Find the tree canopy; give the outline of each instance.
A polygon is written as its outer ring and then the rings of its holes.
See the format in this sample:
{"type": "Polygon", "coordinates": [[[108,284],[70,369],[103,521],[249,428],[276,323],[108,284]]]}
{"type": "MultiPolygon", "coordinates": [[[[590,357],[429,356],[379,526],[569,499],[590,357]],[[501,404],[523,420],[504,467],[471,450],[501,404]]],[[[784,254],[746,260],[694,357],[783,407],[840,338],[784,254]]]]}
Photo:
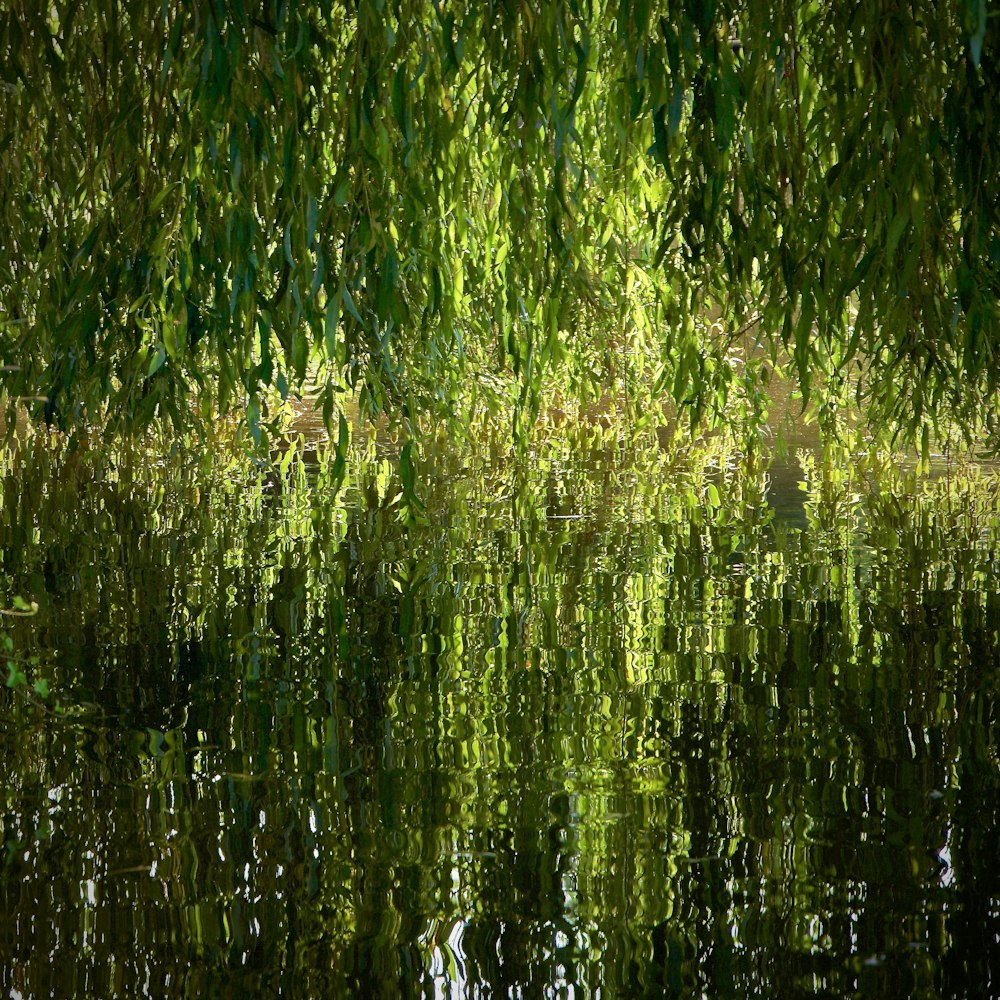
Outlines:
{"type": "Polygon", "coordinates": [[[35,399],[49,421],[102,420],[114,432],[162,417],[183,425],[194,401],[203,417],[243,408],[255,430],[270,387],[286,395],[321,361],[320,400],[333,423],[344,391],[356,390],[366,413],[461,415],[482,404],[531,414],[547,376],[584,399],[624,381],[700,414],[722,412],[742,395],[755,401],[775,358],[788,357],[806,397],[817,386],[848,386],[885,427],[912,435],[944,418],[996,431],[1000,335],[1000,147],[996,11],[986,0],[821,2],[677,0],[490,0],[474,3],[416,0],[8,0],[0,9],[0,358],[7,398],[35,399]]]}

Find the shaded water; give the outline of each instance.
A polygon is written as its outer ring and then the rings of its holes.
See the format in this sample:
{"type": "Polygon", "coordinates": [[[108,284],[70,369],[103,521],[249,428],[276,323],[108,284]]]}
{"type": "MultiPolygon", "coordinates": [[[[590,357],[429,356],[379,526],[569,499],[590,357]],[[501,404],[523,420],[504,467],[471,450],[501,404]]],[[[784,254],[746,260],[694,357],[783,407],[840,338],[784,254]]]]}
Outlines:
{"type": "Polygon", "coordinates": [[[391,468],[374,465],[336,498],[323,474],[297,468],[265,479],[143,468],[118,476],[76,468],[53,476],[23,468],[5,475],[0,520],[3,592],[36,598],[40,614],[8,625],[19,651],[32,652],[66,711],[54,714],[18,692],[0,692],[1,812],[5,853],[0,858],[0,984],[3,996],[572,997],[984,997],[998,992],[1000,800],[996,730],[1000,598],[996,490],[988,480],[865,481],[781,470],[768,482],[630,466],[615,450],[599,447],[515,467],[439,468],[428,479],[426,524],[400,525],[391,468]]]}

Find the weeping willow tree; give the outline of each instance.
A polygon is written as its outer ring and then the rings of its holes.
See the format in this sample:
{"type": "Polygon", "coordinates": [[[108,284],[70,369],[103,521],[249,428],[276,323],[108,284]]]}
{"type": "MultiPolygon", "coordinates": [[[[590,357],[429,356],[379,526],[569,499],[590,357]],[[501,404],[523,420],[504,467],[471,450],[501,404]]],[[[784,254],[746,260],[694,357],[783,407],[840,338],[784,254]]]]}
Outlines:
{"type": "Polygon", "coordinates": [[[370,414],[385,412],[415,424],[424,416],[464,419],[478,407],[530,417],[553,387],[582,400],[614,390],[636,399],[671,398],[695,417],[760,413],[771,366],[785,358],[805,395],[853,393],[879,424],[910,438],[946,419],[973,431],[996,431],[1000,333],[1000,138],[996,12],[986,0],[821,2],[446,0],[4,0],[0,13],[0,360],[6,399],[33,402],[50,422],[103,424],[113,432],[243,411],[256,434],[270,399],[315,380],[325,417],[335,425],[347,392],[370,414]]]}

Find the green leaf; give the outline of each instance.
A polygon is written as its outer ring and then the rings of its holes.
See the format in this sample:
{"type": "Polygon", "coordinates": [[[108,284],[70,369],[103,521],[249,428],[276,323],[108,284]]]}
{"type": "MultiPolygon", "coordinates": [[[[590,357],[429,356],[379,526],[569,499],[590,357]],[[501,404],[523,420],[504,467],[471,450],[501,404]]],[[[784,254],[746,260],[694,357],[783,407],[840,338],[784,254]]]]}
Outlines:
{"type": "Polygon", "coordinates": [[[150,360],[147,372],[147,379],[156,374],[164,364],[166,359],[166,351],[163,344],[158,344],[155,349],[153,354],[150,360]]]}
{"type": "Polygon", "coordinates": [[[265,384],[269,384],[272,378],[273,370],[271,351],[271,338],[272,324],[270,315],[266,312],[258,315],[258,329],[260,361],[257,367],[258,375],[265,384]]]}
{"type": "Polygon", "coordinates": [[[683,90],[678,86],[674,88],[668,112],[668,125],[670,138],[677,134],[680,125],[683,108],[683,90]]]}
{"type": "Polygon", "coordinates": [[[886,245],[886,254],[888,258],[892,255],[899,243],[901,237],[909,222],[909,214],[908,210],[904,208],[899,211],[893,219],[889,227],[886,245]]]}
{"type": "Polygon", "coordinates": [[[178,354],[176,335],[176,331],[173,320],[168,317],[163,323],[162,327],[163,347],[164,345],[166,355],[172,358],[178,354]]]}
{"type": "Polygon", "coordinates": [[[234,192],[239,190],[239,186],[242,170],[242,155],[238,145],[236,143],[235,136],[232,136],[230,144],[230,165],[232,189],[234,192]]]}
{"type": "Polygon", "coordinates": [[[339,297],[333,296],[327,302],[324,321],[324,332],[327,355],[329,360],[333,361],[337,359],[337,327],[339,312],[339,297]]]}
{"type": "Polygon", "coordinates": [[[425,510],[425,505],[416,493],[415,484],[416,480],[412,456],[412,441],[407,440],[402,449],[400,456],[400,472],[404,499],[409,507],[418,512],[425,510]]]}
{"type": "Polygon", "coordinates": [[[877,253],[877,249],[873,248],[863,255],[856,265],[846,283],[842,291],[842,295],[847,295],[854,291],[861,283],[864,279],[869,271],[877,253]]]}
{"type": "Polygon", "coordinates": [[[247,402],[246,414],[247,425],[255,445],[260,448],[261,440],[260,411],[260,405],[257,397],[253,397],[247,402]]]}
{"type": "Polygon", "coordinates": [[[292,365],[297,379],[301,382],[305,377],[308,360],[309,349],[308,340],[300,326],[294,330],[292,334],[291,353],[292,365]]]}
{"type": "Polygon", "coordinates": [[[400,456],[400,464],[401,476],[404,493],[412,493],[414,486],[414,472],[412,460],[412,441],[407,441],[402,448],[400,456]]]}
{"type": "Polygon", "coordinates": [[[341,296],[345,307],[349,313],[360,325],[364,322],[356,306],[349,290],[344,285],[341,289],[341,296]]]}
{"type": "Polygon", "coordinates": [[[150,204],[150,212],[155,213],[163,204],[167,198],[181,187],[181,182],[175,182],[166,185],[154,198],[150,204]]]}
{"type": "Polygon", "coordinates": [[[333,471],[333,478],[336,484],[342,484],[345,475],[347,455],[349,444],[349,427],[345,416],[342,410],[338,414],[339,429],[333,471]]]}
{"type": "Polygon", "coordinates": [[[307,202],[306,218],[307,224],[307,245],[311,247],[314,245],[318,221],[318,204],[316,199],[310,195],[307,202]]]}

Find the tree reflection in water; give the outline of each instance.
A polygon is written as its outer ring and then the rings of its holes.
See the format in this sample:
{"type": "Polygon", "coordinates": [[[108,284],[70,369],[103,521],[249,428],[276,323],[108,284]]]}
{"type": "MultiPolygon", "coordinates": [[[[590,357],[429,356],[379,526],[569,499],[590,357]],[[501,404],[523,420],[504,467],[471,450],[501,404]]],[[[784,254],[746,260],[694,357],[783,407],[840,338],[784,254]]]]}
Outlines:
{"type": "Polygon", "coordinates": [[[323,471],[293,465],[279,492],[260,482],[146,467],[72,481],[27,465],[3,478],[0,538],[5,586],[39,600],[39,616],[11,626],[18,648],[32,651],[66,711],[55,714],[4,690],[0,739],[8,773],[3,788],[2,987],[12,995],[567,996],[982,996],[996,980],[998,789],[995,728],[1000,605],[996,484],[971,472],[917,482],[892,472],[825,476],[807,459],[795,518],[771,516],[790,504],[757,476],[641,468],[597,445],[520,466],[438,467],[426,482],[427,523],[400,524],[390,467],[374,463],[335,498],[323,471]]]}

